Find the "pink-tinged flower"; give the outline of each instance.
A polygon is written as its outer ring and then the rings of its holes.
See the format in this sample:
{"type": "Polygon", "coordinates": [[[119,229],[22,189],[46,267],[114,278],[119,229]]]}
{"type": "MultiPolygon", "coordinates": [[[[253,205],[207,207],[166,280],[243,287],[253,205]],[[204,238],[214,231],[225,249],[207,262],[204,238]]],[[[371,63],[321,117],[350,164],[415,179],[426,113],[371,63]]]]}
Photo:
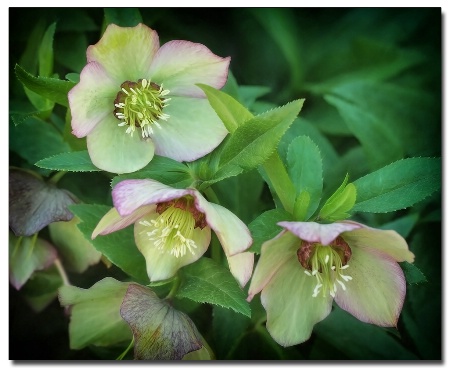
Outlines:
{"type": "Polygon", "coordinates": [[[267,328],[272,337],[281,345],[289,346],[301,343],[310,337],[314,325],[327,317],[330,312],[333,299],[343,309],[350,313],[361,321],[387,327],[396,325],[405,298],[406,286],[404,274],[398,263],[404,261],[413,262],[415,256],[409,251],[405,240],[395,231],[374,229],[352,221],[343,221],[330,224],[320,224],[312,222],[278,222],[284,229],[279,235],[263,244],[260,258],[251,281],[248,300],[252,299],[256,293],[261,292],[261,301],[267,313],[267,328]]]}
{"type": "Polygon", "coordinates": [[[194,84],[201,83],[220,89],[226,82],[230,57],[222,58],[212,53],[208,48],[201,44],[177,40],[171,41],[160,47],[157,32],[142,24],[132,27],[121,27],[111,24],[106,29],[100,41],[87,49],[87,64],[81,72],[80,81],[68,94],[72,118],[73,134],[80,138],[87,136],[87,146],[92,162],[101,169],[116,173],[128,173],[142,168],[150,162],[155,153],[179,161],[193,161],[212,151],[224,138],[227,131],[200,89],[194,84]]]}
{"type": "Polygon", "coordinates": [[[135,240],[138,248],[146,260],[147,271],[150,281],[163,280],[174,276],[178,269],[194,262],[205,253],[209,245],[211,237],[211,229],[215,232],[223,248],[229,264],[231,272],[243,288],[250,278],[253,268],[253,253],[245,252],[250,246],[252,242],[249,230],[243,222],[231,212],[222,206],[209,202],[194,188],[180,189],[175,189],[151,179],[135,179],[122,181],[115,186],[112,192],[114,206],[100,221],[93,233],[92,238],[116,231],[134,223],[135,240]]]}

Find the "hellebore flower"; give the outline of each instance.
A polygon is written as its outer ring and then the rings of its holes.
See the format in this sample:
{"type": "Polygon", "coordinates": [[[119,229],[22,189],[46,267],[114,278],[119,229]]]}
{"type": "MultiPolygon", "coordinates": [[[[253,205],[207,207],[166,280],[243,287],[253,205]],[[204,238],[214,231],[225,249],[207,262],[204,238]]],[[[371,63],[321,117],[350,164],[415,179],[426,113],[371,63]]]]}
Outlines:
{"type": "Polygon", "coordinates": [[[409,251],[405,240],[395,231],[374,229],[352,221],[343,221],[329,224],[320,224],[312,222],[278,222],[284,229],[279,235],[263,244],[260,259],[255,269],[249,289],[248,301],[261,291],[261,301],[267,313],[267,328],[272,337],[281,345],[289,346],[301,343],[310,337],[314,325],[330,314],[333,297],[339,307],[350,313],[361,321],[387,327],[396,325],[405,298],[406,284],[403,272],[397,262],[407,261],[413,263],[414,255],[409,251]]]}
{"type": "Polygon", "coordinates": [[[227,131],[196,83],[203,83],[219,89],[226,83],[230,58],[222,58],[214,54],[205,45],[179,40],[171,41],[160,47],[157,32],[142,24],[132,27],[121,27],[111,24],[106,29],[100,41],[87,49],[87,64],[82,70],[79,83],[70,91],[68,96],[72,117],[72,133],[79,138],[87,136],[87,146],[92,162],[102,170],[118,173],[126,173],[139,170],[149,163],[155,153],[179,161],[193,161],[212,151],[224,138],[227,131]]]}
{"type": "Polygon", "coordinates": [[[93,233],[91,238],[113,232],[134,223],[135,240],[138,248],[146,259],[147,271],[150,281],[163,280],[174,276],[178,269],[194,262],[205,253],[209,245],[211,237],[211,229],[214,230],[226,254],[231,272],[239,282],[241,286],[245,285],[251,276],[253,268],[253,253],[243,252],[250,247],[252,240],[249,230],[243,222],[231,212],[222,206],[209,202],[194,188],[180,189],[175,189],[151,179],[132,179],[122,181],[115,186],[112,192],[114,206],[100,221],[93,233]]]}

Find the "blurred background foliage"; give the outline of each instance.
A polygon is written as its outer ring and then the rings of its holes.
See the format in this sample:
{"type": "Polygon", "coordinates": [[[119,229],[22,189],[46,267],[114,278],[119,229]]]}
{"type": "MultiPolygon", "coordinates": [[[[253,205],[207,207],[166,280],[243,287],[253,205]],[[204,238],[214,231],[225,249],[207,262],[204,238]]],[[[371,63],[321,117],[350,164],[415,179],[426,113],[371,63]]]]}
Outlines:
{"type": "MultiPolygon", "coordinates": [[[[9,52],[10,110],[10,165],[32,169],[44,176],[50,173],[33,165],[36,161],[70,149],[83,149],[83,141],[71,137],[66,109],[26,91],[13,74],[16,63],[34,75],[57,76],[75,81],[86,62],[86,47],[98,41],[106,25],[112,22],[122,26],[132,26],[141,21],[157,31],[161,44],[174,39],[183,39],[204,44],[219,56],[231,56],[231,74],[224,90],[238,99],[255,114],[299,98],[306,98],[303,109],[281,141],[279,151],[283,159],[290,141],[299,135],[308,135],[320,148],[323,160],[325,196],[336,189],[348,171],[352,181],[378,168],[405,157],[441,157],[442,42],[441,37],[442,14],[439,8],[145,8],[138,9],[64,8],[10,8],[9,52]],[[51,37],[54,31],[53,49],[45,49],[45,37],[51,37]]],[[[405,303],[397,329],[386,329],[361,323],[339,308],[334,308],[330,316],[316,326],[311,339],[303,344],[286,349],[277,345],[260,324],[254,323],[265,315],[258,298],[252,301],[252,320],[225,309],[186,302],[178,307],[189,314],[219,359],[428,359],[442,359],[442,299],[441,196],[440,192],[409,209],[385,214],[361,214],[353,218],[370,226],[397,230],[407,241],[416,256],[415,264],[424,274],[429,282],[408,285],[405,303]]],[[[56,299],[37,311],[27,304],[33,296],[33,286],[55,284],[55,270],[51,269],[45,274],[37,275],[20,291],[10,288],[10,359],[115,359],[125,347],[69,349],[68,318],[56,299]]],[[[223,204],[248,224],[262,211],[275,207],[269,190],[256,170],[215,184],[215,190],[223,204]]],[[[101,172],[88,173],[67,173],[58,185],[71,191],[84,202],[111,205],[109,174],[101,172]]],[[[105,276],[120,278],[122,271],[99,264],[81,274],[68,272],[73,285],[87,288],[105,276]]],[[[44,229],[39,235],[48,239],[48,230],[44,229]]]]}

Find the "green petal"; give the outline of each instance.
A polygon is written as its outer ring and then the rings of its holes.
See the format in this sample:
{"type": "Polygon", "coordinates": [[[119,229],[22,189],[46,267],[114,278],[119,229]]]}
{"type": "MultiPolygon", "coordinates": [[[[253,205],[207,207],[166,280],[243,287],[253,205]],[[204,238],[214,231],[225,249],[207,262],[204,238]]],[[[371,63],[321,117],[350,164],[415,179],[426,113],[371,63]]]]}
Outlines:
{"type": "Polygon", "coordinates": [[[154,133],[151,137],[155,145],[155,154],[168,157],[178,161],[192,161],[201,157],[210,152],[220,144],[228,132],[217,115],[209,104],[208,100],[204,99],[183,97],[173,97],[169,106],[164,108],[164,112],[171,117],[166,121],[158,121],[161,125],[161,129],[155,128],[154,133]]]}
{"type": "Polygon", "coordinates": [[[118,174],[134,172],[146,166],[151,160],[154,154],[154,146],[151,140],[143,140],[137,131],[131,136],[125,132],[125,127],[119,127],[117,119],[111,114],[96,126],[92,132],[87,137],[87,145],[90,157],[94,165],[103,170],[118,174]]]}
{"type": "Polygon", "coordinates": [[[327,317],[331,310],[332,299],[329,295],[325,296],[320,295],[314,298],[312,295],[316,282],[316,278],[307,276],[297,259],[292,257],[279,269],[270,282],[263,290],[261,296],[261,302],[267,312],[267,321],[266,326],[270,334],[276,342],[285,347],[295,345],[306,341],[311,335],[314,325],[327,317]]]}
{"type": "Polygon", "coordinates": [[[260,258],[254,272],[248,292],[249,295],[247,300],[249,301],[267,285],[282,266],[291,258],[297,258],[296,252],[300,246],[300,239],[288,231],[285,231],[273,239],[267,241],[262,245],[260,258]]]}
{"type": "Polygon", "coordinates": [[[341,234],[351,247],[360,247],[367,248],[367,247],[379,250],[387,254],[393,258],[398,262],[406,261],[410,263],[414,262],[414,254],[408,250],[408,246],[404,238],[403,238],[396,232],[392,230],[382,230],[370,228],[362,228],[341,234]]]}
{"type": "Polygon", "coordinates": [[[118,89],[123,81],[136,81],[142,78],[147,78],[149,69],[155,54],[159,47],[159,41],[157,33],[145,25],[140,24],[135,27],[120,27],[111,23],[105,31],[101,39],[97,44],[90,46],[87,51],[87,56],[88,62],[95,61],[101,64],[111,77],[118,81],[118,89]]]}
{"type": "Polygon", "coordinates": [[[155,281],[164,280],[174,276],[179,268],[192,263],[199,259],[206,251],[210,243],[211,231],[208,226],[202,229],[198,228],[194,229],[194,234],[193,239],[197,247],[193,255],[188,251],[185,255],[178,258],[169,253],[163,253],[155,247],[148,237],[147,232],[152,231],[152,228],[141,224],[141,221],[150,221],[155,219],[160,215],[157,213],[153,213],[143,217],[140,221],[136,222],[134,231],[136,244],[141,253],[143,254],[146,260],[147,272],[151,282],[155,281]]]}
{"type": "Polygon", "coordinates": [[[404,301],[406,289],[406,284],[403,272],[397,262],[389,256],[375,249],[364,247],[352,247],[352,257],[348,263],[349,268],[345,270],[345,274],[351,276],[353,279],[345,283],[346,289],[344,292],[339,286],[335,299],[339,306],[353,315],[361,321],[387,327],[396,326],[399,315],[404,301]]]}

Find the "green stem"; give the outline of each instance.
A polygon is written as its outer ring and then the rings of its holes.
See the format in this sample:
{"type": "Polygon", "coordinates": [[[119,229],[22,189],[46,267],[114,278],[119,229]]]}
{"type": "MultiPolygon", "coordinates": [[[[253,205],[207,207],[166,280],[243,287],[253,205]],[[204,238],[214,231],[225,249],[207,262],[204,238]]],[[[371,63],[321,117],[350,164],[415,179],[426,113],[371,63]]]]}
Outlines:
{"type": "Polygon", "coordinates": [[[123,360],[123,359],[130,349],[133,347],[134,343],[134,335],[129,345],[124,352],[119,355],[116,359],[117,360],[123,360]]]}
{"type": "Polygon", "coordinates": [[[61,263],[59,259],[56,259],[54,262],[55,265],[63,281],[63,284],[66,285],[71,285],[67,275],[62,264],[61,263]]]}
{"type": "Polygon", "coordinates": [[[176,276],[174,282],[174,283],[169,293],[165,298],[165,299],[169,299],[169,300],[173,298],[176,294],[178,290],[181,283],[181,278],[178,276],[176,276]]]}
{"type": "Polygon", "coordinates": [[[212,188],[211,186],[209,187],[207,187],[204,191],[206,198],[207,196],[208,201],[218,204],[220,204],[220,202],[216,194],[212,188]]]}
{"type": "Polygon", "coordinates": [[[56,185],[56,183],[68,172],[66,171],[60,171],[53,175],[53,176],[48,182],[53,184],[56,185]]]}
{"type": "Polygon", "coordinates": [[[273,189],[278,196],[282,204],[286,211],[293,213],[294,206],[296,194],[295,188],[277,151],[275,151],[269,159],[263,164],[263,168],[269,179],[272,185],[273,189]]]}
{"type": "Polygon", "coordinates": [[[38,235],[38,233],[35,233],[32,237],[31,242],[31,246],[27,256],[27,258],[31,257],[32,254],[35,246],[38,235]]]}

